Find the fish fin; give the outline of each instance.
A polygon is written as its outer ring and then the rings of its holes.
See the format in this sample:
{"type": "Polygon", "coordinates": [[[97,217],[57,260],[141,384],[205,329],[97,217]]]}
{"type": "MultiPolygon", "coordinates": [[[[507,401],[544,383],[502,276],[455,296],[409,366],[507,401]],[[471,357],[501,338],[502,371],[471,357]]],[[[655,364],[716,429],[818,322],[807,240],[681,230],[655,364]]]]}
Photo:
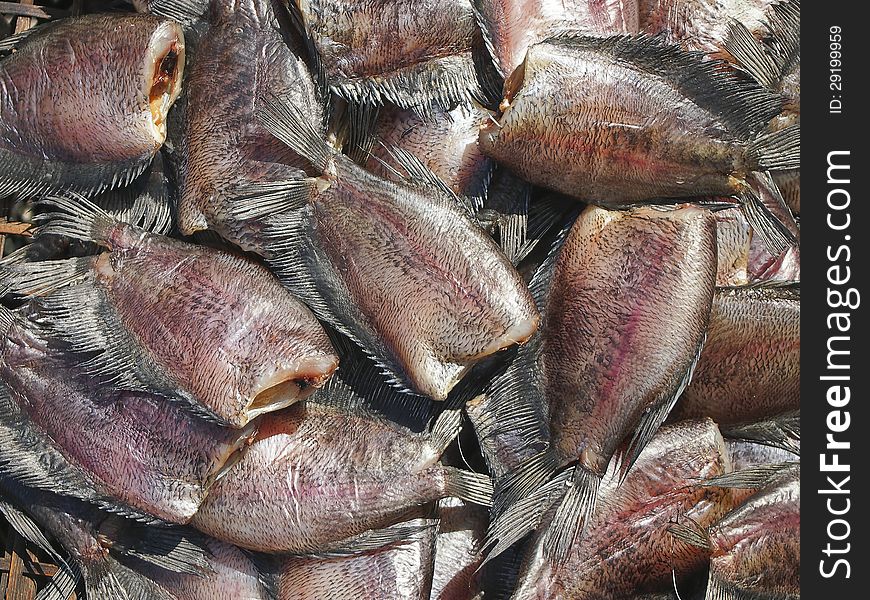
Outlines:
{"type": "Polygon", "coordinates": [[[403,109],[413,110],[423,117],[436,110],[449,110],[458,101],[479,99],[485,103],[485,94],[480,87],[471,51],[463,54],[436,58],[428,61],[378,78],[352,79],[331,82],[330,90],[350,103],[365,105],[381,105],[388,101],[403,109]]]}
{"type": "Polygon", "coordinates": [[[495,490],[494,514],[499,515],[509,507],[527,496],[544,483],[552,478],[554,474],[560,466],[557,459],[551,449],[548,448],[523,460],[518,466],[496,481],[495,490]]]}
{"type": "Polygon", "coordinates": [[[326,325],[325,329],[340,360],[340,367],[323,387],[314,392],[307,400],[316,403],[335,407],[350,412],[368,414],[376,418],[387,419],[419,433],[425,432],[432,419],[435,409],[435,403],[426,397],[404,392],[395,388],[384,384],[384,378],[379,366],[375,361],[365,354],[363,349],[355,342],[326,325]]]}
{"type": "Polygon", "coordinates": [[[209,561],[211,554],[205,544],[204,537],[194,532],[170,526],[147,526],[115,516],[111,516],[100,524],[100,533],[112,541],[112,550],[127,556],[131,556],[171,572],[196,575],[203,575],[212,571],[209,561]]]}
{"type": "Polygon", "coordinates": [[[127,186],[145,170],[153,157],[149,155],[128,160],[120,164],[109,163],[96,165],[70,164],[20,155],[0,147],[0,198],[16,193],[22,196],[37,196],[48,193],[75,193],[87,196],[92,196],[105,190],[127,186]]]}
{"type": "Polygon", "coordinates": [[[490,210],[493,214],[493,233],[497,235],[499,245],[507,258],[516,266],[533,248],[534,244],[530,245],[528,236],[529,214],[531,199],[531,185],[525,182],[518,182],[514,185],[504,183],[504,178],[509,176],[502,176],[499,181],[493,184],[493,196],[498,198],[500,202],[495,207],[488,201],[487,205],[492,207],[484,210],[490,210]]]}
{"type": "Polygon", "coordinates": [[[598,475],[578,464],[574,468],[567,482],[568,488],[566,493],[558,507],[551,522],[548,526],[543,538],[544,548],[551,562],[556,565],[562,565],[567,558],[571,549],[582,537],[586,527],[594,512],[596,504],[598,490],[601,479],[598,475]]]}
{"type": "Polygon", "coordinates": [[[511,74],[503,72],[502,67],[497,59],[497,52],[495,44],[495,37],[493,29],[496,25],[488,15],[486,8],[487,0],[471,0],[472,10],[479,29],[482,35],[483,41],[492,63],[499,76],[503,79],[511,74]]]}
{"type": "Polygon", "coordinates": [[[95,260],[94,256],[76,257],[68,259],[34,262],[22,262],[27,256],[26,247],[22,247],[0,261],[0,297],[11,295],[24,298],[29,298],[49,294],[63,287],[81,282],[92,272],[95,260]]]}
{"type": "Polygon", "coordinates": [[[676,539],[693,546],[707,550],[711,549],[708,531],[691,518],[686,518],[683,523],[673,523],[668,526],[667,531],[676,539]]]}
{"type": "MultiPolygon", "coordinates": [[[[708,578],[706,592],[703,600],[758,600],[762,597],[756,592],[742,590],[736,587],[731,583],[720,578],[711,568],[708,578]]],[[[782,599],[788,596],[781,596],[782,599]]]]}
{"type": "Polygon", "coordinates": [[[762,197],[762,202],[768,207],[768,211],[776,217],[789,232],[790,237],[795,238],[797,232],[799,232],[799,226],[791,210],[788,206],[779,187],[776,183],[771,173],[767,172],[753,172],[747,179],[751,188],[756,189],[757,187],[759,197],[763,194],[768,199],[766,203],[762,197]]]}
{"type": "Polygon", "coordinates": [[[172,596],[143,575],[137,573],[119,562],[110,555],[82,561],[84,577],[86,597],[95,599],[130,600],[172,600],[172,596]]]}
{"type": "Polygon", "coordinates": [[[451,467],[443,467],[445,471],[445,491],[448,496],[459,498],[464,501],[484,506],[491,506],[493,496],[493,485],[489,475],[462,470],[451,467]]]}
{"type": "Polygon", "coordinates": [[[7,53],[17,49],[20,45],[30,38],[32,38],[34,34],[44,30],[51,22],[40,24],[20,32],[9,35],[2,39],[0,39],[0,53],[7,53]]]}
{"type": "Polygon", "coordinates": [[[207,17],[209,9],[209,4],[208,0],[148,0],[148,5],[150,13],[168,18],[187,26],[207,17]]]}
{"type": "Polygon", "coordinates": [[[1,499],[0,500],[0,513],[2,513],[6,520],[19,535],[43,551],[51,558],[56,561],[63,561],[62,557],[54,548],[51,543],[46,537],[36,522],[23,512],[11,504],[1,499]]]}
{"type": "Polygon", "coordinates": [[[363,166],[368,159],[375,141],[374,131],[380,112],[380,106],[372,105],[362,105],[351,103],[347,105],[343,116],[342,135],[345,141],[341,144],[344,150],[353,161],[363,166]]]}
{"type": "Polygon", "coordinates": [[[783,100],[779,95],[736,72],[723,60],[707,60],[704,53],[687,51],[676,45],[668,45],[660,38],[645,34],[612,36],[603,38],[565,34],[544,41],[551,43],[569,45],[609,55],[617,60],[627,62],[651,74],[665,79],[699,106],[716,114],[730,131],[746,139],[765,129],[770,121],[781,112],[783,100]]]}
{"type": "Polygon", "coordinates": [[[759,465],[728,473],[704,480],[700,485],[704,487],[719,487],[741,489],[760,489],[778,480],[785,474],[801,466],[798,461],[759,465]]]}
{"type": "Polygon", "coordinates": [[[760,41],[755,38],[745,25],[736,19],[732,19],[724,43],[724,47],[736,60],[740,68],[745,71],[760,84],[770,89],[775,89],[782,76],[780,67],[760,41]]]}
{"type": "Polygon", "coordinates": [[[437,521],[432,519],[424,519],[421,523],[409,522],[404,522],[381,529],[375,530],[369,530],[353,537],[337,542],[324,551],[304,555],[310,557],[330,558],[348,556],[381,549],[386,546],[410,542],[421,533],[437,526],[437,521]]]}
{"type": "Polygon", "coordinates": [[[308,201],[319,193],[316,178],[304,177],[278,181],[249,183],[238,186],[232,192],[234,199],[229,212],[233,218],[241,220],[255,219],[284,211],[295,210],[305,205],[308,201]]]}
{"type": "Polygon", "coordinates": [[[35,233],[36,237],[46,235],[57,235],[88,242],[94,242],[102,246],[111,247],[109,236],[111,229],[120,222],[102,209],[80,195],[73,193],[49,196],[39,201],[40,205],[48,206],[49,211],[38,215],[34,220],[40,224],[35,233]]]}
{"type": "Polygon", "coordinates": [[[800,124],[798,123],[780,130],[761,134],[750,141],[748,148],[748,158],[762,170],[781,170],[796,169],[800,167],[800,124]]]}
{"type": "Polygon", "coordinates": [[[321,173],[326,173],[330,168],[336,151],[325,139],[324,134],[313,127],[290,99],[272,94],[266,94],[257,100],[255,108],[255,117],[270,133],[312,164],[321,173]]]}
{"type": "Polygon", "coordinates": [[[269,266],[285,287],[308,306],[318,318],[355,343],[374,363],[379,370],[383,381],[396,390],[417,396],[400,366],[388,357],[388,353],[378,337],[366,332],[356,332],[341,321],[333,311],[332,306],[346,306],[346,301],[342,296],[343,285],[328,262],[324,264],[323,252],[314,246],[308,234],[311,228],[310,212],[307,208],[280,214],[270,219],[262,234],[268,245],[267,251],[274,256],[268,260],[269,266]]]}
{"type": "Polygon", "coordinates": [[[162,156],[159,152],[146,171],[130,185],[115,191],[101,194],[90,200],[119,221],[133,225],[152,233],[165,235],[171,230],[173,223],[173,204],[170,198],[168,183],[165,173],[162,156]]]}
{"type": "Polygon", "coordinates": [[[570,469],[561,472],[551,479],[514,503],[491,520],[482,547],[489,550],[480,568],[504,552],[539,526],[545,514],[564,498],[568,490],[568,483],[572,474],[570,469]]]}
{"type": "Polygon", "coordinates": [[[775,256],[779,256],[787,250],[789,246],[795,245],[797,241],[793,233],[775,216],[754,191],[750,190],[740,195],[742,213],[754,231],[758,233],[768,251],[775,256]]]}
{"type": "Polygon", "coordinates": [[[662,399],[655,405],[646,409],[641,417],[628,446],[619,453],[619,469],[620,473],[619,480],[620,486],[624,481],[629,471],[639,457],[643,450],[654,436],[673,408],[677,401],[691,381],[706,341],[706,333],[704,333],[696,349],[694,356],[682,378],[672,394],[666,398],[662,399]]]}
{"type": "Polygon", "coordinates": [[[800,60],[800,0],[781,0],[771,6],[772,15],[768,18],[767,29],[772,39],[771,45],[780,63],[781,72],[786,72],[800,60]]]}
{"type": "Polygon", "coordinates": [[[720,425],[720,429],[724,437],[749,441],[785,450],[800,456],[800,410],[784,413],[760,422],[740,424],[727,426],[720,425]]]}
{"type": "Polygon", "coordinates": [[[34,600],[68,600],[75,590],[81,578],[81,574],[76,567],[72,567],[68,565],[65,569],[62,565],[39,592],[34,600]]]}
{"type": "Polygon", "coordinates": [[[459,435],[462,425],[462,411],[458,409],[449,409],[443,411],[438,417],[432,427],[430,435],[430,443],[436,451],[439,456],[444,452],[449,444],[459,435]]]}
{"type": "Polygon", "coordinates": [[[381,145],[392,159],[407,173],[406,181],[412,184],[428,186],[436,189],[442,194],[453,201],[472,216],[478,207],[473,206],[471,198],[457,196],[451,188],[415,155],[400,147],[390,147],[382,143],[381,145]]]}
{"type": "Polygon", "coordinates": [[[516,264],[522,261],[534,250],[544,237],[560,219],[564,217],[566,212],[565,207],[558,198],[551,196],[536,201],[530,208],[527,222],[526,238],[515,256],[516,264]]]}

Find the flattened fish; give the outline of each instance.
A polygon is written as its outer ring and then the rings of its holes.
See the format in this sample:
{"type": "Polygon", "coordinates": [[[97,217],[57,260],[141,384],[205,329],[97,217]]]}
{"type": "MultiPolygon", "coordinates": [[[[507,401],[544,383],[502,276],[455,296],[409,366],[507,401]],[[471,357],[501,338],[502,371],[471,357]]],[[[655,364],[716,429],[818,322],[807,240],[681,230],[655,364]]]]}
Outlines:
{"type": "Polygon", "coordinates": [[[800,403],[800,291],[797,285],[759,285],[718,289],[714,298],[706,342],[692,380],[673,410],[673,419],[709,416],[722,425],[760,419],[798,408],[800,403]]]}
{"type": "MultiPolygon", "coordinates": [[[[432,432],[419,434],[375,416],[338,406],[301,402],[283,412],[262,417],[259,436],[244,457],[212,487],[209,495],[192,522],[196,527],[214,537],[256,551],[276,553],[317,553],[359,545],[359,535],[397,523],[412,508],[452,495],[486,505],[492,492],[489,477],[441,465],[437,459],[458,432],[458,414],[448,410],[436,423],[432,432]]],[[[331,400],[351,394],[344,384],[334,379],[317,394],[331,400]]],[[[394,540],[387,538],[375,546],[394,540]]]]}
{"type": "Polygon", "coordinates": [[[689,535],[683,536],[686,540],[704,547],[711,552],[710,568],[706,596],[707,600],[726,598],[774,598],[786,600],[798,600],[800,596],[800,465],[795,465],[783,470],[781,475],[709,528],[689,527],[689,535]]]}
{"type": "MultiPolygon", "coordinates": [[[[355,341],[381,365],[395,383],[441,401],[473,365],[488,356],[531,337],[539,318],[525,283],[492,239],[473,221],[469,212],[445,185],[413,156],[405,154],[403,166],[417,177],[401,183],[380,178],[333,150],[290,104],[273,97],[264,101],[260,116],[273,133],[305,155],[322,175],[290,184],[284,194],[293,197],[298,207],[276,218],[264,234],[272,268],[293,293],[305,301],[319,317],[355,341]]],[[[255,197],[241,210],[256,211],[271,204],[273,189],[255,197]]]]}
{"type": "Polygon", "coordinates": [[[144,170],[167,137],[165,122],[168,110],[178,96],[184,64],[184,37],[179,24],[149,15],[88,15],[48,23],[27,37],[16,52],[0,61],[0,198],[14,192],[30,194],[63,189],[89,194],[127,184],[144,170]]]}
{"type": "Polygon", "coordinates": [[[189,416],[163,398],[139,392],[111,392],[95,389],[77,381],[78,372],[56,358],[38,334],[38,330],[18,314],[0,308],[0,320],[4,343],[0,352],[0,440],[4,448],[4,471],[24,478],[32,485],[108,505],[119,503],[169,522],[186,523],[196,511],[211,484],[252,438],[256,430],[253,425],[241,430],[232,430],[189,416]]]}
{"type": "Polygon", "coordinates": [[[267,132],[253,116],[257,96],[269,92],[291,98],[313,123],[322,120],[322,103],[306,66],[284,39],[272,0],[241,0],[237,2],[213,2],[207,25],[197,41],[196,52],[186,75],[187,92],[181,107],[179,140],[173,162],[177,171],[179,206],[179,230],[186,235],[208,229],[246,250],[262,252],[258,236],[263,226],[259,219],[234,216],[231,211],[243,188],[253,182],[264,184],[305,176],[301,159],[267,132]]]}
{"type": "Polygon", "coordinates": [[[446,111],[457,100],[481,97],[472,52],[476,30],[471,4],[466,0],[443,0],[439,2],[416,2],[412,0],[346,0],[340,3],[327,0],[295,0],[292,4],[303,24],[316,58],[324,72],[331,91],[354,104],[382,105],[385,99],[403,108],[415,108],[425,113],[432,106],[446,111]]]}
{"type": "Polygon", "coordinates": [[[577,219],[536,275],[531,285],[545,317],[539,336],[518,358],[519,364],[491,386],[500,429],[521,439],[527,448],[544,443],[547,447],[519,467],[497,487],[496,508],[507,507],[494,521],[488,534],[490,541],[499,540],[492,554],[496,554],[536,526],[549,506],[560,504],[549,528],[553,538],[544,543],[556,561],[565,555],[594,508],[598,484],[618,448],[630,437],[619,459],[623,477],[663,421],[688,382],[704,340],[713,295],[716,267],[715,222],[711,212],[687,206],[671,210],[643,207],[622,213],[589,206],[577,219]],[[549,433],[542,421],[542,416],[549,421],[549,433]]]}
{"type": "Polygon", "coordinates": [[[625,33],[638,33],[640,29],[638,0],[472,0],[478,20],[497,68],[503,77],[507,77],[524,61],[527,48],[558,33],[570,32],[603,35],[625,33]]]}
{"type": "Polygon", "coordinates": [[[4,283],[15,293],[36,296],[37,315],[52,337],[65,341],[70,351],[81,355],[82,369],[107,381],[115,388],[159,393],[186,403],[201,414],[239,428],[261,413],[282,408],[308,395],[331,375],[339,362],[327,337],[312,313],[282,287],[279,281],[262,266],[246,257],[157,235],[119,221],[83,199],[56,199],[38,235],[57,234],[94,242],[110,250],[102,255],[33,263],[11,261],[0,269],[0,294],[4,283]]]}
{"type": "Polygon", "coordinates": [[[531,47],[524,62],[506,81],[504,111],[497,122],[487,122],[480,128],[481,149],[531,182],[601,206],[619,208],[662,199],[704,196],[732,196],[740,198],[752,225],[780,248],[790,236],[773,218],[759,216],[759,203],[747,179],[753,171],[795,168],[799,163],[799,124],[771,133],[764,132],[768,123],[781,110],[781,100],[772,92],[722,69],[721,65],[645,36],[616,36],[608,38],[570,37],[555,38],[531,47]]]}
{"type": "Polygon", "coordinates": [[[428,600],[432,577],[435,533],[431,520],[415,519],[402,524],[409,532],[405,538],[379,549],[347,556],[290,557],[278,559],[269,576],[277,593],[277,600],[320,600],[324,598],[332,598],[336,600],[428,600]]]}
{"type": "Polygon", "coordinates": [[[40,544],[61,568],[50,584],[63,591],[68,584],[71,590],[58,596],[66,598],[75,586],[77,577],[82,576],[88,598],[139,598],[151,600],[221,600],[225,598],[264,600],[270,597],[259,579],[259,573],[250,559],[237,548],[204,537],[189,529],[146,525],[112,515],[77,500],[26,487],[11,479],[0,477],[0,509],[24,538],[40,540],[42,532],[56,540],[65,552],[59,554],[43,537],[40,544]],[[4,497],[15,506],[4,505],[4,497]]]}
{"type": "Polygon", "coordinates": [[[698,547],[673,540],[668,530],[676,515],[682,515],[704,526],[710,525],[723,516],[731,506],[727,489],[700,487],[694,484],[699,480],[728,473],[731,467],[722,436],[714,423],[706,419],[662,427],[641,454],[634,468],[620,485],[618,469],[614,464],[603,480],[595,513],[591,519],[582,542],[573,545],[564,565],[560,569],[547,559],[539,534],[529,549],[514,600],[542,599],[603,600],[621,600],[640,590],[664,589],[672,580],[672,569],[679,580],[703,567],[709,559],[709,554],[698,547]]]}

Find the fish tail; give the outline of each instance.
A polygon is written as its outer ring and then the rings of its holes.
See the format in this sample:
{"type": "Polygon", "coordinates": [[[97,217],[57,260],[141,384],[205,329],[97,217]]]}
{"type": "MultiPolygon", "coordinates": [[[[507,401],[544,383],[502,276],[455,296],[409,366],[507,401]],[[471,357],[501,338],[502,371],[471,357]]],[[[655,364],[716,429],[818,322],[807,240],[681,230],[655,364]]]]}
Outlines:
{"type": "Polygon", "coordinates": [[[750,467],[704,480],[701,485],[705,487],[718,487],[740,489],[760,489],[780,479],[786,474],[799,468],[799,462],[795,461],[767,464],[750,467]]]}
{"type": "Polygon", "coordinates": [[[50,195],[39,202],[50,208],[49,212],[38,215],[37,219],[40,224],[34,235],[39,236],[53,234],[83,241],[91,241],[111,248],[113,244],[111,240],[113,228],[121,222],[102,209],[78,194],[68,192],[63,195],[50,195]]]}
{"type": "Polygon", "coordinates": [[[87,276],[94,262],[94,257],[77,257],[61,260],[53,260],[37,262],[26,262],[29,257],[28,247],[26,246],[9,255],[0,262],[0,297],[6,297],[11,295],[27,298],[45,295],[65,286],[74,284],[87,276]]]}
{"type": "Polygon", "coordinates": [[[447,496],[456,497],[465,501],[483,506],[491,506],[493,493],[492,481],[488,475],[466,471],[451,467],[445,467],[445,491],[447,496]]]}
{"type": "Polygon", "coordinates": [[[711,569],[708,578],[705,600],[745,600],[753,596],[746,593],[735,590],[732,586],[721,580],[719,576],[711,569]]]}
{"type": "Polygon", "coordinates": [[[93,598],[120,599],[151,598],[158,599],[169,598],[168,594],[162,593],[156,586],[143,576],[129,569],[110,556],[106,555],[83,564],[86,598],[93,598]]]}
{"type": "Polygon", "coordinates": [[[321,173],[326,173],[330,168],[336,152],[335,148],[326,141],[324,133],[316,130],[289,98],[268,94],[259,99],[255,108],[255,115],[258,120],[269,132],[288,146],[295,152],[307,160],[321,173]]]}
{"type": "Polygon", "coordinates": [[[742,439],[785,450],[800,455],[800,410],[783,413],[761,422],[755,423],[720,426],[723,436],[734,439],[742,439]]]}
{"type": "Polygon", "coordinates": [[[576,465],[567,481],[568,489],[557,509],[553,518],[547,529],[544,539],[544,548],[553,565],[562,565],[567,558],[571,549],[582,537],[586,526],[594,513],[600,480],[600,476],[580,465],[576,465]]]}
{"type": "Polygon", "coordinates": [[[773,255],[778,257],[791,246],[798,244],[795,236],[781,220],[771,212],[770,208],[765,205],[759,194],[750,189],[740,195],[740,200],[742,212],[752,228],[761,238],[766,247],[773,255]]]}
{"type": "Polygon", "coordinates": [[[1,305],[0,306],[0,335],[1,338],[6,339],[8,333],[14,324],[15,324],[16,316],[12,311],[1,305]]]}
{"type": "Polygon", "coordinates": [[[774,89],[782,77],[781,68],[759,40],[757,40],[744,24],[732,18],[724,45],[725,49],[736,59],[740,67],[759,83],[769,89],[774,89]]]}
{"type": "Polygon", "coordinates": [[[748,151],[748,158],[755,170],[771,170],[776,171],[781,170],[796,169],[800,167],[800,124],[798,123],[777,131],[760,134],[749,142],[748,151]]]}
{"type": "Polygon", "coordinates": [[[458,409],[449,409],[443,411],[438,417],[432,427],[430,435],[430,443],[440,456],[451,442],[457,437],[461,429],[462,412],[458,409]]]}

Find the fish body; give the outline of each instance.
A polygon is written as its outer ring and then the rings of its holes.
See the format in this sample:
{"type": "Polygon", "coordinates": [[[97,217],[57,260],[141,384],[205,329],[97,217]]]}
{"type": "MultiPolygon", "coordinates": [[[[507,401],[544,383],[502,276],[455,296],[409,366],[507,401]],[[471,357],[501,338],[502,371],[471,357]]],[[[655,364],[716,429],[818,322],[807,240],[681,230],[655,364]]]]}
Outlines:
{"type": "Polygon", "coordinates": [[[351,0],[342,4],[321,0],[296,0],[295,6],[333,92],[353,103],[381,105],[386,99],[403,108],[417,108],[425,112],[432,106],[445,110],[459,99],[470,99],[479,93],[472,55],[475,33],[475,22],[470,3],[465,0],[445,0],[441,2],[415,2],[408,0],[351,0]]]}
{"type": "Polygon", "coordinates": [[[432,580],[434,551],[434,527],[430,524],[426,526],[427,519],[418,519],[406,522],[408,526],[424,527],[399,542],[372,551],[346,556],[318,557],[290,557],[278,559],[278,565],[271,574],[278,600],[317,600],[328,597],[338,600],[378,600],[388,598],[398,600],[427,600],[432,580]]]}
{"type": "Polygon", "coordinates": [[[710,528],[711,561],[707,592],[707,598],[725,597],[737,595],[794,600],[800,599],[800,471],[798,467],[752,496],[710,528]]]}
{"type": "Polygon", "coordinates": [[[718,289],[714,300],[706,342],[692,380],[674,410],[673,419],[708,416],[722,424],[755,420],[799,408],[800,392],[799,352],[800,348],[800,295],[797,286],[755,286],[718,289]]]}
{"type": "Polygon", "coordinates": [[[326,551],[368,530],[379,529],[395,523],[412,508],[460,492],[465,484],[481,486],[486,478],[441,465],[438,460],[441,451],[427,434],[416,434],[382,419],[308,402],[262,418],[259,436],[244,457],[214,485],[193,521],[196,527],[214,537],[253,550],[268,552],[316,553],[326,551]]]}
{"type": "Polygon", "coordinates": [[[537,536],[528,550],[514,600],[536,599],[613,600],[629,598],[640,590],[652,591],[667,588],[672,580],[672,569],[680,580],[704,566],[710,557],[704,549],[671,540],[668,528],[676,515],[682,515],[705,526],[713,523],[730,509],[728,491],[718,488],[705,488],[694,485],[698,480],[730,472],[731,466],[722,436],[714,423],[707,419],[683,422],[664,427],[655,435],[623,482],[619,484],[618,469],[612,467],[601,483],[597,507],[582,541],[573,546],[564,565],[559,569],[548,561],[540,545],[542,536],[537,536]]]}
{"type": "Polygon", "coordinates": [[[310,305],[316,314],[356,342],[377,361],[397,384],[436,400],[442,401],[473,364],[503,349],[528,339],[537,328],[539,317],[526,285],[493,240],[474,222],[466,207],[414,158],[405,158],[407,167],[419,177],[404,181],[388,181],[364,169],[326,144],[287,103],[266,103],[262,117],[277,136],[307,152],[309,159],[323,174],[306,182],[304,205],[276,220],[268,234],[272,267],[288,288],[310,305]]]}
{"type": "Polygon", "coordinates": [[[485,508],[453,498],[445,498],[439,502],[439,519],[435,544],[434,568],[430,600],[478,600],[483,597],[479,577],[477,570],[483,559],[480,549],[484,537],[488,516],[485,508]]]}
{"type": "Polygon", "coordinates": [[[481,150],[533,183],[600,206],[624,208],[643,201],[704,195],[736,196],[750,189],[745,180],[751,172],[787,157],[788,164],[797,163],[795,130],[781,130],[772,138],[760,133],[780,108],[781,101],[771,93],[676,48],[644,36],[617,36],[609,38],[569,37],[555,38],[533,46],[507,83],[504,111],[498,121],[485,123],[480,130],[481,150]]]}
{"type": "Polygon", "coordinates": [[[184,64],[184,35],[178,23],[148,15],[86,15],[49,23],[28,37],[15,53],[0,60],[0,197],[16,191],[29,194],[68,189],[86,194],[127,184],[145,169],[166,138],[166,113],[179,94],[184,64]]]}
{"type": "Polygon", "coordinates": [[[281,408],[309,394],[332,374],[339,362],[327,337],[312,313],[288,292],[266,268],[247,257],[154,234],[117,220],[84,200],[57,200],[60,211],[44,227],[43,232],[67,233],[85,239],[90,238],[109,250],[100,255],[47,263],[11,263],[2,275],[18,293],[37,295],[37,313],[55,337],[66,341],[72,351],[83,354],[84,371],[97,373],[116,383],[116,388],[158,392],[181,400],[232,427],[242,427],[259,414],[281,408]],[[49,273],[54,276],[58,287],[53,290],[49,273]]]}
{"type": "Polygon", "coordinates": [[[314,82],[305,65],[283,38],[271,0],[245,0],[240,2],[213,2],[207,25],[198,38],[195,55],[187,74],[186,83],[188,91],[184,100],[174,162],[177,171],[179,206],[178,228],[185,235],[209,228],[246,251],[263,252],[259,236],[264,225],[257,219],[238,218],[232,214],[232,207],[250,184],[282,181],[306,175],[300,159],[266,131],[253,115],[257,96],[267,93],[279,94],[293,101],[315,123],[322,119],[321,104],[314,82]]]}
{"type": "Polygon", "coordinates": [[[23,319],[7,319],[7,329],[0,357],[0,379],[9,399],[3,417],[17,419],[23,435],[31,436],[30,447],[18,449],[22,454],[11,457],[7,469],[26,468],[31,455],[56,476],[65,480],[79,478],[91,489],[69,490],[88,499],[93,496],[116,498],[117,502],[169,522],[184,523],[195,513],[212,483],[253,437],[254,425],[241,430],[227,429],[188,415],[162,398],[142,392],[105,392],[78,381],[78,373],[56,357],[47,345],[23,319]]]}

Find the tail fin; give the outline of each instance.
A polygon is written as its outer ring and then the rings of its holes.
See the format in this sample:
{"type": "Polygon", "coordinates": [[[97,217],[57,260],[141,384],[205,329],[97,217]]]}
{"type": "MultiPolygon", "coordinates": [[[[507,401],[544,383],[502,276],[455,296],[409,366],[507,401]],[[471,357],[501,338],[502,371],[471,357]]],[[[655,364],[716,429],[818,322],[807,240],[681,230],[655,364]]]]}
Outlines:
{"type": "Polygon", "coordinates": [[[312,126],[300,111],[289,99],[271,94],[258,100],[254,115],[269,132],[288,146],[295,152],[307,160],[321,173],[327,172],[336,153],[335,149],[325,140],[323,135],[312,126]]]}
{"type": "Polygon", "coordinates": [[[748,158],[757,170],[781,170],[796,169],[800,167],[800,124],[798,123],[775,132],[763,133],[755,138],[749,143],[748,152],[748,158]]]}
{"type": "Polygon", "coordinates": [[[668,532],[675,538],[683,542],[700,548],[709,550],[711,547],[708,532],[692,519],[686,519],[684,523],[677,523],[671,524],[668,528],[668,532]]]}
{"type": "Polygon", "coordinates": [[[740,196],[742,212],[752,228],[761,238],[768,250],[775,256],[780,256],[791,246],[797,244],[797,239],[784,223],[772,213],[755,190],[749,190],[740,196]]]}
{"type": "Polygon", "coordinates": [[[105,211],[78,194],[69,193],[65,196],[50,196],[39,202],[51,208],[51,212],[44,213],[36,217],[40,225],[36,231],[37,236],[52,234],[85,241],[92,241],[104,246],[111,247],[109,238],[112,228],[121,222],[105,211]]]}
{"type": "Polygon", "coordinates": [[[447,447],[458,435],[461,429],[462,412],[458,409],[449,409],[443,411],[438,417],[433,425],[430,435],[430,443],[440,456],[447,447]]]}
{"type": "Polygon", "coordinates": [[[488,475],[466,471],[451,467],[445,467],[445,489],[446,495],[456,497],[468,502],[484,506],[492,505],[493,488],[491,479],[488,475]]]}
{"type": "Polygon", "coordinates": [[[544,547],[552,564],[557,565],[563,564],[571,549],[581,538],[589,521],[594,513],[600,480],[598,475],[581,466],[577,465],[568,481],[569,488],[545,534],[544,547]]]}

